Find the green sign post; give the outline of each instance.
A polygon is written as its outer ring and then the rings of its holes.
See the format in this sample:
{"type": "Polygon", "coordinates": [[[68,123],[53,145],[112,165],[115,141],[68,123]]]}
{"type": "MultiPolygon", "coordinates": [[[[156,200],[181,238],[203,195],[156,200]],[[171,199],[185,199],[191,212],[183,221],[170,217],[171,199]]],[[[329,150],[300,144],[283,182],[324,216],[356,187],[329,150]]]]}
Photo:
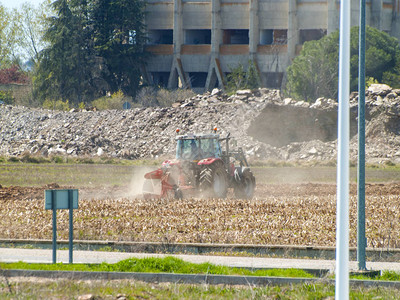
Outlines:
{"type": "Polygon", "coordinates": [[[53,210],[53,221],[52,219],[53,227],[53,263],[56,264],[57,235],[57,209],[69,209],[69,263],[72,264],[73,262],[73,209],[78,209],[78,202],[79,194],[77,189],[66,189],[64,190],[45,190],[45,210],[53,210]]]}
{"type": "Polygon", "coordinates": [[[359,88],[358,113],[358,177],[357,186],[358,196],[357,200],[358,204],[357,233],[357,257],[359,270],[366,270],[366,248],[365,225],[365,58],[366,36],[365,28],[366,8],[366,0],[360,0],[360,16],[359,39],[359,78],[358,82],[359,88]]]}

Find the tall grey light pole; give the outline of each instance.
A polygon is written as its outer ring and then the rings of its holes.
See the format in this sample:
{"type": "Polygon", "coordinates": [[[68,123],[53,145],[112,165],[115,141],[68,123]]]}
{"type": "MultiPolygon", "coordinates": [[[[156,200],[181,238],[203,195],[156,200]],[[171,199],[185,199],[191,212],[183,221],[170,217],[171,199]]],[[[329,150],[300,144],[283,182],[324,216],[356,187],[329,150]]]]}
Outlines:
{"type": "Polygon", "coordinates": [[[349,105],[350,67],[350,15],[351,9],[349,0],[340,0],[340,29],[339,52],[339,73],[338,100],[339,104],[338,111],[338,151],[337,174],[337,219],[336,224],[337,228],[336,233],[336,273],[335,300],[345,300],[349,299],[349,138],[350,134],[349,105]]]}

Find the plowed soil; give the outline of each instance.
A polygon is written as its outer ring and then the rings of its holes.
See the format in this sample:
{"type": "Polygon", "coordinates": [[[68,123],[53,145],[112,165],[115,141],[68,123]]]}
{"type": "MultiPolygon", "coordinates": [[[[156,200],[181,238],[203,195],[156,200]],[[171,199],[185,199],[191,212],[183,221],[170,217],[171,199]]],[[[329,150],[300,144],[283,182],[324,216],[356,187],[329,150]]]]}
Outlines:
{"type": "MultiPolygon", "coordinates": [[[[115,187],[103,190],[96,188],[80,188],[79,209],[74,212],[74,239],[170,242],[195,242],[296,245],[335,246],[336,230],[336,188],[334,184],[315,183],[283,184],[266,184],[260,183],[257,188],[254,200],[244,200],[231,198],[221,199],[145,200],[129,194],[128,188],[115,187]]],[[[44,211],[44,189],[58,188],[57,183],[40,187],[0,187],[0,238],[25,239],[52,239],[51,211],[44,211]]],[[[366,184],[366,231],[368,247],[383,248],[400,248],[400,184],[396,183],[366,184]]],[[[352,184],[350,202],[350,246],[356,246],[357,208],[356,186],[352,184]]],[[[58,211],[58,239],[68,239],[68,211],[58,211]]]]}

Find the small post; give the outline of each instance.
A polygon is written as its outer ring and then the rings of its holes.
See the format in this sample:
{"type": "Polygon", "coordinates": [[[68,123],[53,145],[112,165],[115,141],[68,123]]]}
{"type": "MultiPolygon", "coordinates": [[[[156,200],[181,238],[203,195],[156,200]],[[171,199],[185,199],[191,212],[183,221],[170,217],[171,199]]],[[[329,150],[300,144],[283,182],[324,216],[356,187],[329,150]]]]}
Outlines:
{"type": "Polygon", "coordinates": [[[56,262],[56,258],[57,242],[57,208],[56,197],[56,193],[53,189],[52,194],[52,212],[53,220],[52,218],[53,224],[53,234],[52,249],[53,247],[52,258],[53,264],[57,263],[56,262]]]}
{"type": "Polygon", "coordinates": [[[73,191],[71,190],[68,191],[69,211],[69,264],[73,264],[73,191]]]}

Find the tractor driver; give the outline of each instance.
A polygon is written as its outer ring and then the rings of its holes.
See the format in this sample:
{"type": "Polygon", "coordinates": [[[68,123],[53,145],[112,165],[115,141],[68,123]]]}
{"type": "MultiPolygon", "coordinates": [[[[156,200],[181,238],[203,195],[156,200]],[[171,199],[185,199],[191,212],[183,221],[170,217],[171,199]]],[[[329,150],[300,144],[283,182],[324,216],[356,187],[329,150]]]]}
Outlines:
{"type": "Polygon", "coordinates": [[[193,141],[192,139],[191,144],[191,157],[192,159],[196,159],[200,157],[201,153],[200,151],[201,151],[197,145],[194,139],[193,141]]]}

